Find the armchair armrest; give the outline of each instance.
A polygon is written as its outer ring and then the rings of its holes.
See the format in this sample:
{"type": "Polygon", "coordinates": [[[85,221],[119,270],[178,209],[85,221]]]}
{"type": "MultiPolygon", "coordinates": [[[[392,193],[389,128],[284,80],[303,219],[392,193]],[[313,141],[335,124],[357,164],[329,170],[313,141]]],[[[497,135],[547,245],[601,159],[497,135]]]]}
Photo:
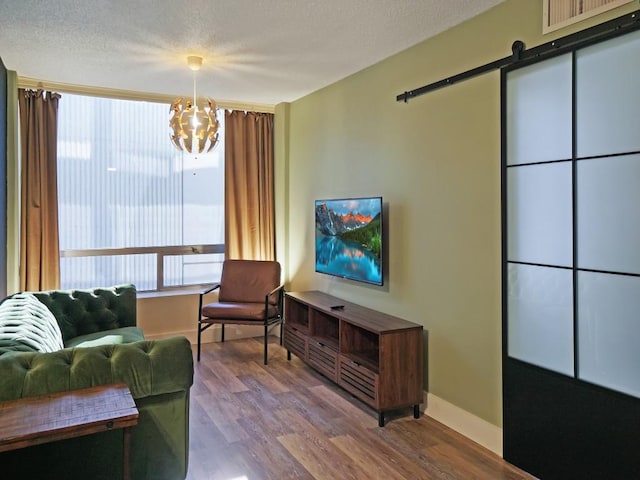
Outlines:
{"type": "Polygon", "coordinates": [[[220,283],[216,283],[209,288],[202,292],[200,294],[201,297],[206,294],[210,293],[215,290],[221,287],[220,283]]]}
{"type": "Polygon", "coordinates": [[[0,359],[0,377],[4,380],[0,391],[0,401],[76,389],[105,384],[124,383],[128,385],[135,399],[168,393],[188,391],[193,382],[193,359],[190,345],[186,337],[173,337],[168,339],[140,341],[128,344],[108,345],[86,348],[65,349],[50,353],[14,353],[2,355],[0,359]]]}
{"type": "Polygon", "coordinates": [[[215,290],[220,288],[221,284],[220,283],[216,283],[209,288],[199,294],[199,298],[198,317],[198,322],[201,320],[203,303],[203,296],[215,290]]]}
{"type": "Polygon", "coordinates": [[[280,284],[279,286],[275,288],[267,294],[267,297],[270,297],[276,293],[278,293],[280,290],[284,288],[284,284],[280,284]]]}
{"type": "Polygon", "coordinates": [[[273,289],[273,290],[266,294],[265,299],[265,311],[269,310],[268,309],[269,303],[270,298],[277,294],[279,295],[276,301],[277,310],[279,316],[283,316],[282,315],[284,292],[284,282],[277,287],[273,289]]]}

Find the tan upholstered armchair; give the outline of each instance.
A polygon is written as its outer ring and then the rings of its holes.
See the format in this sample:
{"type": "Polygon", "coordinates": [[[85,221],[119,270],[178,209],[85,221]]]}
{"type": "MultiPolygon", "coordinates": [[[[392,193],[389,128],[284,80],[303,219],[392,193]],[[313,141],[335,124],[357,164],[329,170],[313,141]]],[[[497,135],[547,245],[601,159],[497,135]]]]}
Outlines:
{"type": "MultiPolygon", "coordinates": [[[[283,308],[284,286],[281,282],[281,268],[279,263],[275,261],[243,260],[226,260],[223,265],[220,283],[201,293],[199,301],[197,358],[200,362],[202,332],[215,324],[221,324],[221,341],[224,342],[224,328],[226,324],[264,325],[264,364],[267,365],[268,353],[267,349],[268,345],[267,337],[269,327],[282,322],[283,317],[282,312],[283,308]],[[219,288],[218,302],[203,305],[203,296],[219,288]]],[[[280,343],[282,346],[282,328],[280,334],[280,343]]]]}

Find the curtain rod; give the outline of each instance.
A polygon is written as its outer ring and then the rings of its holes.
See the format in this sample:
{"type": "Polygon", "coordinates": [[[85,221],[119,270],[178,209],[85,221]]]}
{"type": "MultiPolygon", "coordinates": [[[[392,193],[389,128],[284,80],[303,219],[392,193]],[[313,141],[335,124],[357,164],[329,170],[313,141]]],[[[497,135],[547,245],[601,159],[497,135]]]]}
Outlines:
{"type": "Polygon", "coordinates": [[[396,96],[396,101],[407,103],[409,100],[437,89],[452,85],[473,77],[523,61],[536,59],[551,54],[558,54],[626,33],[640,28],[640,10],[633,12],[584,30],[566,36],[526,50],[525,43],[517,39],[512,45],[512,55],[507,56],[489,63],[474,68],[458,74],[403,93],[396,96]]]}
{"type": "MultiPolygon", "coordinates": [[[[18,76],[18,88],[43,89],[73,94],[129,100],[138,100],[151,102],[172,104],[177,95],[157,94],[100,87],[95,87],[57,82],[45,81],[38,79],[18,76]]],[[[264,113],[274,113],[275,109],[275,105],[261,104],[253,104],[215,99],[219,109],[240,110],[264,113]]]]}

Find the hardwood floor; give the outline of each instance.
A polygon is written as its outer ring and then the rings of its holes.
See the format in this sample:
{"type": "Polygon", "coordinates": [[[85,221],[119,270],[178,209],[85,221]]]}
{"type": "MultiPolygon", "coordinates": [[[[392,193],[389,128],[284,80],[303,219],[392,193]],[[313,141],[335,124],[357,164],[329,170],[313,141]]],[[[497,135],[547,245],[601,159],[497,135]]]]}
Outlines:
{"type": "Polygon", "coordinates": [[[494,454],[425,415],[415,420],[410,408],[390,415],[384,428],[377,427],[377,413],[369,408],[311,369],[293,355],[291,361],[286,361],[286,353],[274,336],[269,348],[269,366],[262,365],[262,344],[259,338],[204,344],[201,361],[196,363],[194,386],[191,391],[189,480],[331,479],[440,480],[512,480],[533,478],[504,461],[494,454]]]}

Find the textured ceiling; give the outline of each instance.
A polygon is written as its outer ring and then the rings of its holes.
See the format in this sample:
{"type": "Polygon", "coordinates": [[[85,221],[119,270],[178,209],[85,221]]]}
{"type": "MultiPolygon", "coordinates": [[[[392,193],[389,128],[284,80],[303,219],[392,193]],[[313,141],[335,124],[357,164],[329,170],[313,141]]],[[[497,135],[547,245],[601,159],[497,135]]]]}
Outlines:
{"type": "Polygon", "coordinates": [[[197,54],[204,57],[204,64],[198,75],[198,91],[220,100],[262,104],[272,104],[294,100],[345,77],[491,8],[503,0],[193,0],[188,2],[170,0],[0,0],[0,56],[8,69],[17,71],[19,76],[51,82],[161,94],[188,95],[192,87],[192,75],[186,64],[186,55],[197,54]]]}

